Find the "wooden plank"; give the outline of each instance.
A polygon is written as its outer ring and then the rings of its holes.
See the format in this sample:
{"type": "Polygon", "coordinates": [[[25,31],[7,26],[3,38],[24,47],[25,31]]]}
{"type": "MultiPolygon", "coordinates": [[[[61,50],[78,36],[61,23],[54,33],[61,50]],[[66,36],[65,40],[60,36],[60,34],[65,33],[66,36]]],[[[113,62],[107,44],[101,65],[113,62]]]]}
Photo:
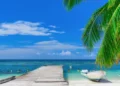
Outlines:
{"type": "Polygon", "coordinates": [[[29,73],[19,77],[12,81],[1,85],[2,86],[68,86],[67,80],[66,82],[63,75],[63,70],[62,66],[44,66],[42,67],[41,67],[33,71],[29,72],[29,73]]]}

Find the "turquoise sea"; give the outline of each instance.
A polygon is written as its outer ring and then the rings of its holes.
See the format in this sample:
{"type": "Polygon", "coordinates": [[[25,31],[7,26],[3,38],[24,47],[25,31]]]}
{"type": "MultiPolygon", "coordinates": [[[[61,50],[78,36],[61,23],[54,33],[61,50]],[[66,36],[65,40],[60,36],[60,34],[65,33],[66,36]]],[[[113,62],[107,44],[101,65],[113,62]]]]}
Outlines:
{"type": "MultiPolygon", "coordinates": [[[[0,79],[2,79],[12,76],[19,76],[33,70],[38,68],[39,67],[46,65],[63,65],[64,73],[64,75],[65,79],[72,80],[84,79],[85,78],[81,76],[80,71],[83,69],[87,69],[92,71],[93,70],[98,70],[100,69],[98,65],[97,67],[95,64],[95,61],[93,60],[0,60],[0,79]]],[[[107,74],[106,78],[111,79],[120,79],[120,64],[118,65],[114,65],[112,68],[108,69],[104,69],[107,73],[107,74]]]]}

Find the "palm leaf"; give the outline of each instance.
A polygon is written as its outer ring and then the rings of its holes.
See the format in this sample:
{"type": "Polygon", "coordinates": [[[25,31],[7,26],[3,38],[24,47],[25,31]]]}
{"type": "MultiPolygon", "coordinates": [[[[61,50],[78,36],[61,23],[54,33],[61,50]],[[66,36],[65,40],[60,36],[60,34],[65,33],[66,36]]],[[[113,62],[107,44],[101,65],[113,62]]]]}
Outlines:
{"type": "Polygon", "coordinates": [[[71,10],[75,5],[79,4],[82,0],[64,0],[64,5],[66,6],[67,10],[71,10]]]}
{"type": "Polygon", "coordinates": [[[95,43],[99,40],[100,40],[102,31],[102,16],[103,14],[106,10],[108,6],[108,4],[105,4],[102,8],[98,9],[92,16],[86,27],[86,28],[83,34],[83,38],[82,36],[84,44],[87,48],[87,49],[91,51],[95,43]]]}
{"type": "Polygon", "coordinates": [[[120,40],[116,40],[119,38],[117,36],[119,35],[120,37],[120,30],[119,26],[120,27],[118,23],[120,23],[120,5],[119,2],[116,8],[113,13],[112,17],[111,17],[107,27],[105,31],[104,39],[103,40],[102,44],[97,56],[96,63],[100,65],[100,66],[111,67],[115,62],[117,58],[117,54],[120,53],[120,48],[119,50],[120,44],[120,40]]]}
{"type": "MultiPolygon", "coordinates": [[[[109,23],[113,15],[113,14],[120,2],[120,0],[112,0],[114,1],[114,5],[112,5],[110,9],[105,9],[106,11],[105,10],[103,14],[102,15],[102,25],[104,28],[105,30],[108,26],[108,22],[109,23]]],[[[108,3],[108,7],[107,8],[110,6],[110,3],[108,3]]]]}
{"type": "Polygon", "coordinates": [[[120,41],[119,40],[116,41],[117,38],[118,40],[118,35],[120,34],[120,28],[118,29],[116,29],[120,24],[119,25],[115,25],[119,23],[120,23],[120,18],[118,18],[120,14],[119,10],[120,8],[119,6],[120,2],[119,0],[114,1],[114,3],[115,4],[111,6],[110,9],[108,9],[110,4],[108,3],[101,8],[96,12],[93,15],[91,19],[87,25],[85,32],[83,34],[83,39],[84,45],[88,48],[86,49],[91,50],[96,42],[101,39],[100,38],[101,28],[104,32],[104,38],[97,56],[96,63],[100,65],[101,66],[107,67],[111,67],[115,62],[116,60],[120,60],[117,58],[119,58],[120,48],[119,50],[120,45],[120,41]],[[97,21],[99,20],[100,22],[97,21]]]}
{"type": "Polygon", "coordinates": [[[117,0],[109,0],[109,4],[108,9],[115,5],[116,1],[117,0]]]}
{"type": "MultiPolygon", "coordinates": [[[[120,0],[108,0],[108,3],[106,4],[101,8],[94,13],[91,18],[87,25],[85,30],[83,34],[83,40],[84,44],[87,48],[88,50],[92,50],[93,47],[95,43],[99,40],[100,40],[101,36],[101,32],[104,32],[104,37],[99,51],[97,56],[96,63],[101,66],[107,67],[111,67],[114,63],[119,63],[120,57],[120,0]]],[[[64,0],[64,4],[67,8],[68,10],[72,9],[75,5],[79,4],[82,0],[64,0]]]]}

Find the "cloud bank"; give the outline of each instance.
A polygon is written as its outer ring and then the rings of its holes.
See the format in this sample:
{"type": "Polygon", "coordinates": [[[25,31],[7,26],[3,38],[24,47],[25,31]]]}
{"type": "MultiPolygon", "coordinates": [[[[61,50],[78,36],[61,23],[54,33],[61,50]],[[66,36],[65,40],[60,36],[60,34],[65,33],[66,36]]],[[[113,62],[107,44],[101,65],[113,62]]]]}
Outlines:
{"type": "MultiPolygon", "coordinates": [[[[66,33],[63,31],[55,31],[57,30],[47,28],[41,25],[43,23],[35,22],[21,21],[15,21],[17,22],[9,23],[1,23],[0,26],[0,36],[13,35],[26,35],[41,36],[48,36],[54,34],[52,33],[61,34],[66,33]]],[[[55,26],[54,27],[55,29],[55,26]]]]}
{"type": "Polygon", "coordinates": [[[62,51],[60,54],[60,55],[65,56],[70,56],[72,53],[69,51],[62,51]]]}
{"type": "Polygon", "coordinates": [[[8,57],[12,58],[16,57],[14,58],[18,57],[16,58],[23,58],[24,56],[24,59],[31,57],[33,58],[33,57],[37,58],[38,56],[42,57],[46,58],[44,57],[54,56],[56,59],[56,55],[57,56],[61,57],[70,56],[73,54],[71,53],[77,50],[83,49],[85,48],[75,45],[66,43],[62,43],[56,40],[51,40],[49,41],[41,41],[33,44],[33,45],[21,47],[13,47],[5,46],[1,46],[0,51],[0,55],[1,59],[2,57],[6,58],[5,57],[9,58],[8,57]]]}

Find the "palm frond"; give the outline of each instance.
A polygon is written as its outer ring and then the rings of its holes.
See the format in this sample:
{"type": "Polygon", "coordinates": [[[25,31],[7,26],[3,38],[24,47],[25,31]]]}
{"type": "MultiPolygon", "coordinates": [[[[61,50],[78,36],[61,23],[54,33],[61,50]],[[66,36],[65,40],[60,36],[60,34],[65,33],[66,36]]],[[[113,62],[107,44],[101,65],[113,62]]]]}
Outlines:
{"type": "Polygon", "coordinates": [[[108,25],[105,31],[105,33],[104,38],[99,51],[97,56],[96,63],[100,65],[101,66],[107,67],[111,67],[115,62],[117,57],[117,54],[120,53],[120,48],[119,50],[120,44],[120,40],[117,40],[118,38],[116,35],[120,35],[120,34],[118,34],[118,32],[120,33],[120,29],[118,25],[117,25],[120,21],[120,5],[119,3],[113,12],[113,14],[108,23],[108,25]]]}
{"type": "MultiPolygon", "coordinates": [[[[102,13],[102,25],[104,28],[104,30],[107,28],[110,21],[113,15],[113,14],[120,2],[120,0],[112,0],[114,1],[114,5],[109,9],[104,9],[107,11],[104,11],[103,15],[102,13]]],[[[108,7],[106,8],[108,8],[110,4],[109,3],[108,1],[108,7]]]]}
{"type": "MultiPolygon", "coordinates": [[[[116,59],[117,65],[119,63],[120,59],[120,14],[118,14],[117,14],[115,22],[116,21],[117,21],[116,24],[117,27],[116,28],[115,36],[116,42],[117,52],[116,59]]],[[[120,13],[120,9],[118,10],[119,12],[120,13]]]]}
{"type": "MultiPolygon", "coordinates": [[[[94,13],[91,18],[87,25],[82,37],[83,39],[84,44],[87,48],[87,49],[91,51],[95,43],[99,40],[100,40],[101,36],[101,32],[104,32],[104,37],[99,51],[96,59],[96,63],[101,66],[104,67],[110,67],[115,63],[119,63],[120,59],[120,0],[108,0],[108,3],[106,4],[101,8],[94,13]]],[[[82,0],[64,0],[64,5],[68,8],[66,9],[71,10],[75,5],[79,4],[82,0]]]]}
{"type": "Polygon", "coordinates": [[[116,0],[109,0],[108,2],[109,4],[108,9],[114,6],[116,2],[116,0]]]}
{"type": "Polygon", "coordinates": [[[96,12],[93,15],[91,19],[87,25],[85,32],[83,34],[83,39],[84,45],[88,48],[86,49],[91,50],[96,42],[99,40],[100,40],[101,30],[104,31],[104,38],[97,56],[96,63],[101,66],[107,67],[111,67],[115,62],[120,60],[119,58],[120,51],[119,46],[120,48],[120,39],[119,40],[115,40],[119,38],[120,38],[120,36],[118,36],[120,33],[120,28],[119,27],[120,23],[120,17],[119,19],[120,15],[120,1],[118,0],[115,1],[113,0],[114,1],[114,5],[111,6],[110,9],[108,9],[110,4],[108,3],[106,4],[96,12]],[[97,21],[99,20],[100,22],[97,21]],[[118,23],[119,25],[117,25],[118,23]],[[118,28],[119,28],[118,30],[117,28],[118,28]]]}
{"type": "Polygon", "coordinates": [[[102,8],[98,9],[92,16],[86,27],[85,31],[84,31],[82,39],[83,39],[84,44],[87,48],[87,49],[91,51],[95,43],[99,40],[100,40],[101,36],[102,28],[102,21],[103,23],[102,18],[103,12],[104,14],[108,6],[108,4],[105,4],[102,8]]]}
{"type": "Polygon", "coordinates": [[[67,10],[71,10],[75,5],[79,4],[82,0],[64,0],[64,4],[67,9],[67,10]]]}

